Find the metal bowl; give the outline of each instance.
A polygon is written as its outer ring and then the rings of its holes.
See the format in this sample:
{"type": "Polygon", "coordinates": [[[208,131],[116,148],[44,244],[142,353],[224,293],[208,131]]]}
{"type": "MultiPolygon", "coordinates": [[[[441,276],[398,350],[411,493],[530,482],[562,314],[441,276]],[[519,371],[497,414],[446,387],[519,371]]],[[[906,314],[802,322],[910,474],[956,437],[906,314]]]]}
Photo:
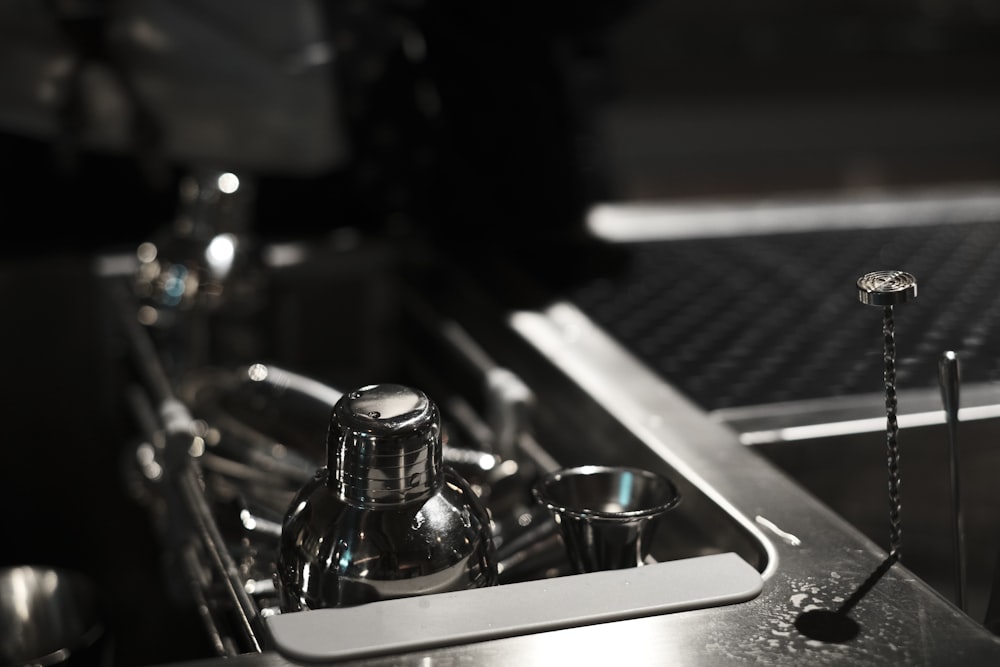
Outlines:
{"type": "Polygon", "coordinates": [[[34,566],[0,567],[0,665],[30,665],[47,666],[61,664],[102,664],[99,657],[105,631],[98,591],[91,580],[79,573],[55,568],[34,566]]]}

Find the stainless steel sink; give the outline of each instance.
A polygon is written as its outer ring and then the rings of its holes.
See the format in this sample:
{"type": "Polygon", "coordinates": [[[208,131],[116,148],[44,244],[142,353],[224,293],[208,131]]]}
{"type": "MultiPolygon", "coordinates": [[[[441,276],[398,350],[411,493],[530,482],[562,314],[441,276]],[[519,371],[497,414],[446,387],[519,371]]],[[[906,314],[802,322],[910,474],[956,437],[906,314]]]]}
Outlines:
{"type": "MultiPolygon", "coordinates": [[[[526,312],[508,318],[485,299],[447,293],[434,282],[424,290],[422,272],[412,272],[409,286],[395,272],[406,273],[387,249],[374,248],[353,266],[335,250],[271,248],[273,309],[253,313],[259,337],[223,348],[224,363],[204,363],[172,378],[163,360],[181,359],[168,327],[144,329],[132,315],[141,309],[126,288],[133,271],[130,258],[105,258],[99,266],[129,354],[122,360],[138,432],[131,481],[138,500],[165,519],[165,536],[176,530],[188,559],[179,575],[212,610],[205,625],[219,655],[232,656],[273,651],[294,660],[368,659],[392,652],[415,651],[728,606],[756,599],[776,561],[773,549],[752,519],[728,506],[728,500],[690,468],[686,460],[654,451],[645,437],[615,415],[618,402],[592,393],[558,368],[526,327],[545,323],[526,312]],[[446,460],[463,472],[493,516],[500,585],[492,589],[425,595],[421,599],[381,600],[364,609],[283,611],[276,600],[273,580],[278,534],[293,494],[326,458],[324,448],[331,407],[342,389],[388,378],[424,389],[440,407],[446,460]],[[545,473],[578,465],[632,466],[659,472],[675,483],[682,500],[664,519],[649,553],[648,567],[575,575],[552,516],[530,496],[531,483],[545,473]],[[359,302],[348,327],[327,306],[330,293],[350,292],[359,302]],[[429,604],[447,621],[415,625],[403,620],[424,618],[429,604]],[[248,352],[282,360],[283,364],[259,363],[248,352]],[[316,623],[340,628],[336,633],[315,632],[316,623]],[[495,466],[477,467],[485,454],[495,466]]],[[[220,322],[245,331],[244,320],[214,313],[220,322]]]]}
{"type": "MultiPolygon", "coordinates": [[[[261,326],[273,358],[338,388],[392,377],[420,387],[437,401],[458,445],[485,425],[491,447],[515,456],[520,482],[556,468],[583,465],[626,465],[660,472],[676,483],[683,499],[659,534],[651,553],[664,577],[653,582],[634,578],[635,572],[567,575],[565,552],[546,550],[541,568],[524,568],[489,592],[466,591],[374,607],[356,615],[348,611],[281,613],[270,603],[268,531],[260,531],[249,564],[266,575],[244,579],[245,522],[236,523],[223,486],[200,486],[196,474],[206,463],[179,467],[179,495],[204,522],[207,580],[235,594],[218,606],[250,628],[247,645],[219,642],[225,655],[257,654],[264,665],[358,657],[366,664],[394,664],[419,657],[487,665],[537,661],[539,655],[594,657],[611,646],[641,647],[650,660],[670,655],[690,664],[766,659],[770,664],[938,663],[959,648],[972,660],[997,661],[1000,639],[949,602],[930,574],[920,574],[919,539],[947,545],[947,523],[932,537],[905,514],[913,478],[945,495],[946,463],[940,463],[941,481],[904,470],[904,562],[887,561],[881,524],[886,507],[878,426],[880,399],[858,401],[850,417],[831,418],[831,406],[769,406],[772,415],[707,412],[568,300],[503,306],[448,270],[441,276],[423,265],[398,267],[394,256],[377,248],[363,257],[275,247],[271,255],[273,310],[261,326]],[[850,438],[839,434],[818,457],[805,456],[806,439],[794,440],[780,429],[857,419],[859,414],[875,421],[853,455],[844,455],[850,438]],[[389,627],[415,631],[392,619],[456,619],[435,634],[362,634],[383,613],[389,627]],[[824,611],[846,621],[850,633],[833,636],[798,623],[824,611]],[[701,589],[674,599],[693,584],[715,585],[735,562],[740,576],[731,590],[701,589]],[[361,305],[349,323],[330,305],[330,295],[348,294],[361,305]],[[781,453],[816,475],[815,489],[807,477],[784,466],[781,453]],[[613,606],[630,587],[652,595],[613,606]],[[357,366],[339,367],[345,348],[357,366]],[[501,377],[517,377],[516,387],[495,384],[501,377]],[[340,628],[345,634],[317,632],[319,626],[340,628]],[[838,496],[829,496],[822,484],[830,480],[838,496]],[[840,499],[858,501],[859,515],[840,499]],[[380,280],[364,280],[374,265],[380,280]],[[462,613],[469,608],[484,612],[478,618],[462,613]],[[437,614],[417,613],[435,605],[437,614]]],[[[318,444],[326,421],[295,420],[318,444]]],[[[917,457],[906,444],[909,429],[903,421],[904,466],[917,457]]],[[[906,395],[899,399],[903,410],[924,410],[906,395]]],[[[517,517],[502,503],[492,506],[495,516],[517,517]]],[[[187,436],[177,439],[176,451],[192,452],[187,436]]],[[[267,406],[250,410],[267,422],[267,406]]],[[[225,631],[231,619],[225,615],[216,625],[225,631]]],[[[307,444],[301,453],[320,460],[307,444]]],[[[1000,403],[982,398],[968,405],[1000,403]]]]}
{"type": "MultiPolygon", "coordinates": [[[[984,622],[1000,551],[1000,526],[995,509],[1000,501],[1000,438],[1000,386],[980,384],[963,388],[956,442],[958,467],[960,523],[956,524],[952,502],[949,438],[940,394],[928,390],[901,392],[899,400],[902,546],[902,563],[947,598],[956,602],[958,586],[954,533],[955,525],[963,530],[966,567],[966,612],[974,619],[984,622]]],[[[780,468],[805,489],[870,538],[888,550],[889,531],[884,398],[877,394],[797,403],[719,410],[712,416],[739,431],[742,443],[780,468]]]]}

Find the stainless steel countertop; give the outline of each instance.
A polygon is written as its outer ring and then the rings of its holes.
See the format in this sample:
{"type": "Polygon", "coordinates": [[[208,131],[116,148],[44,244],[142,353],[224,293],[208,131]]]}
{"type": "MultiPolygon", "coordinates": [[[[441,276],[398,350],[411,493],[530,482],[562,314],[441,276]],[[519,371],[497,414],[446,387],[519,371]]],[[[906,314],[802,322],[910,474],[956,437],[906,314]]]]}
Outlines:
{"type": "MultiPolygon", "coordinates": [[[[743,603],[365,659],[352,665],[463,665],[608,664],[627,660],[633,664],[879,664],[1000,664],[1000,640],[910,572],[903,563],[894,563],[879,577],[888,554],[738,440],[737,434],[711,417],[647,369],[571,305],[556,303],[540,310],[511,313],[508,325],[592,396],[660,458],[693,483],[759,542],[767,556],[761,595],[743,603]],[[810,610],[834,611],[847,604],[858,634],[843,641],[819,641],[798,631],[795,620],[810,610]]],[[[297,664],[274,651],[226,659],[229,664],[264,666],[297,664]]],[[[217,659],[184,663],[193,666],[216,664],[217,659]]]]}

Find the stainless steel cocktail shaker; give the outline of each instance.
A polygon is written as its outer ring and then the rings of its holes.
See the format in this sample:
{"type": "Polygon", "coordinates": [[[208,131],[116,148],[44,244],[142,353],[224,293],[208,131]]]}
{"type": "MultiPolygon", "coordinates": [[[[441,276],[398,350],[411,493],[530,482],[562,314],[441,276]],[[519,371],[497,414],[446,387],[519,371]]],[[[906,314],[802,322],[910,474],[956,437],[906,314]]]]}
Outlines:
{"type": "Polygon", "coordinates": [[[277,582],[283,611],[345,606],[385,599],[496,585],[497,568],[489,515],[465,480],[442,462],[441,420],[437,407],[423,392],[397,384],[368,385],[345,394],[334,407],[327,437],[327,463],[294,498],[283,523],[277,582]]]}

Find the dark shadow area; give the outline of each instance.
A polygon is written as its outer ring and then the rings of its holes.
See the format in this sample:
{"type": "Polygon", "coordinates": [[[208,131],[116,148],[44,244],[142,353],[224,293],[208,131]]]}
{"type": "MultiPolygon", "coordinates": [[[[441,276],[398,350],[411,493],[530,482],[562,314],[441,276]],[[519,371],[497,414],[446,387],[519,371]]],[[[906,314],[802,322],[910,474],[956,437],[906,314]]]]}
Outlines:
{"type": "Polygon", "coordinates": [[[127,491],[124,472],[133,428],[125,417],[123,398],[115,395],[114,371],[106,366],[109,329],[95,314],[102,311],[97,279],[90,272],[89,257],[47,257],[0,266],[0,300],[5,324],[0,329],[0,349],[5,350],[5,386],[0,393],[0,412],[7,432],[0,453],[0,503],[9,509],[0,566],[34,565],[70,570],[94,582],[106,611],[107,635],[116,665],[143,665],[201,657],[210,650],[194,604],[186,592],[169,587],[166,573],[178,566],[164,559],[153,520],[127,491]]]}
{"type": "Polygon", "coordinates": [[[887,557],[855,592],[836,610],[811,610],[803,613],[796,618],[794,625],[800,633],[811,639],[828,643],[842,643],[854,639],[861,631],[859,624],[848,616],[850,612],[872,589],[898,559],[898,555],[894,552],[887,557]]]}

